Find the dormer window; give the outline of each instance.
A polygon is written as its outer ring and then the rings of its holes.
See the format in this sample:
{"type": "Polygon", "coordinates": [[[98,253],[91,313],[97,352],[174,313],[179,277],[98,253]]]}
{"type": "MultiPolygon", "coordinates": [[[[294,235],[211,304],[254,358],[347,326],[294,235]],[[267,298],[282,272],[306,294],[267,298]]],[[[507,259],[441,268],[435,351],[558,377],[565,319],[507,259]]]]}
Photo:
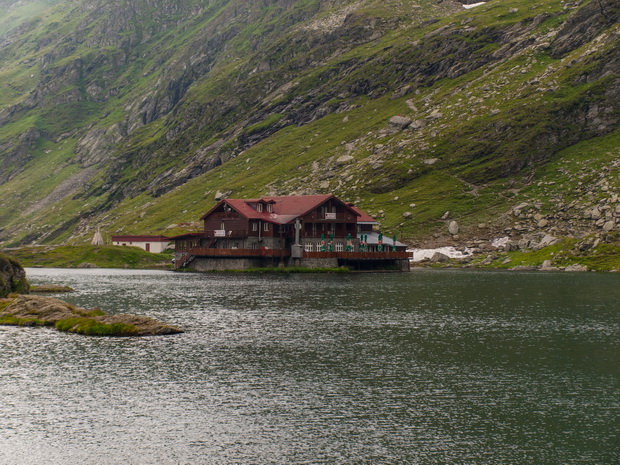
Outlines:
{"type": "Polygon", "coordinates": [[[256,207],[256,208],[258,212],[262,212],[263,210],[263,205],[262,203],[258,203],[256,207]]]}
{"type": "Polygon", "coordinates": [[[272,213],[273,210],[272,205],[273,204],[267,204],[267,211],[270,213],[272,213]]]}

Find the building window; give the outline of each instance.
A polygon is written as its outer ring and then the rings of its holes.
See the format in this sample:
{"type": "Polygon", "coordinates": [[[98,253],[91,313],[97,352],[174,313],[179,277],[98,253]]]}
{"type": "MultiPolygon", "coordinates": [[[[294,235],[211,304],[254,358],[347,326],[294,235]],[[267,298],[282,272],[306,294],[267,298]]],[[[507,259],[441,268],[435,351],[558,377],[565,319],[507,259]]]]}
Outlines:
{"type": "Polygon", "coordinates": [[[271,213],[272,211],[272,204],[267,204],[267,211],[271,213]]]}
{"type": "Polygon", "coordinates": [[[262,203],[258,203],[256,208],[258,212],[262,212],[263,210],[263,205],[262,203]]]}
{"type": "Polygon", "coordinates": [[[257,231],[258,229],[258,223],[254,221],[253,223],[252,221],[252,231],[257,231]]]}
{"type": "Polygon", "coordinates": [[[265,230],[263,231],[269,231],[269,223],[265,222],[264,225],[263,229],[265,230]]]}
{"type": "Polygon", "coordinates": [[[336,242],[335,245],[335,251],[338,252],[343,252],[344,250],[344,244],[341,242],[336,242]]]}

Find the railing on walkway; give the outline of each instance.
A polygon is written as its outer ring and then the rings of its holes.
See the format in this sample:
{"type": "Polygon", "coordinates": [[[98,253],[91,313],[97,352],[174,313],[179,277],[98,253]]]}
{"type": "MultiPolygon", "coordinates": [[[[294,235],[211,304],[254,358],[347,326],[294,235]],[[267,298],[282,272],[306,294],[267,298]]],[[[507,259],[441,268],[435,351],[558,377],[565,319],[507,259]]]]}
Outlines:
{"type": "MultiPolygon", "coordinates": [[[[181,267],[186,265],[196,257],[231,258],[255,257],[287,258],[291,256],[291,250],[273,249],[233,249],[211,248],[192,248],[177,262],[177,267],[181,267]]],[[[382,252],[303,252],[303,258],[332,258],[352,260],[379,260],[412,259],[412,252],[400,252],[384,251],[382,252]]]]}
{"type": "Polygon", "coordinates": [[[175,268],[178,269],[182,268],[186,266],[194,259],[195,259],[195,256],[189,253],[185,253],[178,259],[180,260],[175,261],[175,268]]]}

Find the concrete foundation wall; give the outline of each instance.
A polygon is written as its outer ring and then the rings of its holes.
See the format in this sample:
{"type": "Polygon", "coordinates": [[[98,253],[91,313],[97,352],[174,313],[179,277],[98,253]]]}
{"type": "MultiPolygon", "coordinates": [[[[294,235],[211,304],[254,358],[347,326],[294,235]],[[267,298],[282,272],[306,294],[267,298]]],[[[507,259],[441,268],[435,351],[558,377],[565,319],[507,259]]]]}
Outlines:
{"type": "Polygon", "coordinates": [[[312,258],[310,259],[306,258],[300,260],[300,266],[307,268],[331,268],[338,267],[338,258],[312,258]]]}
{"type": "Polygon", "coordinates": [[[241,270],[252,268],[259,268],[278,267],[281,262],[279,258],[263,258],[259,257],[251,258],[218,258],[196,257],[188,266],[189,269],[202,272],[207,271],[241,270]]]}
{"type": "Polygon", "coordinates": [[[225,259],[217,258],[196,258],[189,264],[189,268],[194,270],[203,272],[206,271],[241,270],[249,268],[253,268],[262,267],[260,258],[229,258],[225,259]]]}
{"type": "Polygon", "coordinates": [[[410,271],[410,261],[408,260],[397,260],[397,263],[399,267],[400,271],[410,271]]]}
{"type": "MultiPolygon", "coordinates": [[[[201,272],[210,271],[239,270],[251,268],[263,268],[283,266],[298,266],[308,268],[334,268],[342,265],[354,270],[367,270],[396,269],[402,271],[409,271],[410,267],[409,260],[346,261],[335,258],[312,258],[296,259],[290,258],[282,261],[278,258],[252,257],[253,258],[229,257],[224,258],[220,257],[209,258],[207,257],[197,257],[188,264],[188,269],[201,272]]],[[[177,254],[177,260],[181,260],[181,254],[177,254]]]]}

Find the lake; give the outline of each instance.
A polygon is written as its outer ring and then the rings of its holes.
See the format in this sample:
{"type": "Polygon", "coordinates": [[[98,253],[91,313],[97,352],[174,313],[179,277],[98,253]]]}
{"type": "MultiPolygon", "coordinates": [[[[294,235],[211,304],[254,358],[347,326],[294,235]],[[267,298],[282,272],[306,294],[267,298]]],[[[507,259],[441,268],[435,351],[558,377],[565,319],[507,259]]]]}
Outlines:
{"type": "Polygon", "coordinates": [[[141,338],[99,338],[60,333],[48,328],[0,327],[1,363],[0,464],[249,464],[286,463],[615,464],[620,463],[620,274],[514,272],[455,270],[416,270],[409,273],[329,274],[193,274],[158,271],[27,269],[31,284],[67,284],[77,291],[58,297],[85,307],[100,307],[108,312],[147,315],[186,329],[183,335],[141,338]]]}

